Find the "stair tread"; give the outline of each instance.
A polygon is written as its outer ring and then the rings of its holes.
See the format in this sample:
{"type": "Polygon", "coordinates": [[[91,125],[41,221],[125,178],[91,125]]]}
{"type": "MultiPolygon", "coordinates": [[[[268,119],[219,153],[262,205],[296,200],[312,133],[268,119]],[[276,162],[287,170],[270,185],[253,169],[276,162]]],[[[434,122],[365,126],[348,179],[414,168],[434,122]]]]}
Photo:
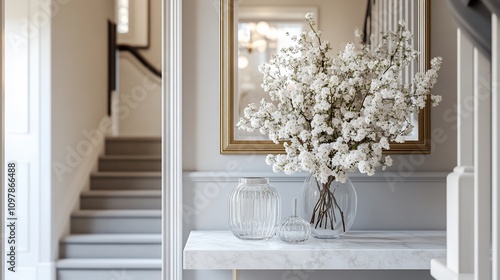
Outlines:
{"type": "Polygon", "coordinates": [[[161,190],[92,190],[90,191],[85,191],[81,193],[81,197],[142,197],[140,198],[147,197],[161,197],[161,190]]]}
{"type": "Polygon", "coordinates": [[[57,261],[56,265],[58,269],[161,269],[162,262],[161,258],[155,259],[120,259],[98,258],[77,258],[71,258],[67,259],[61,259],[57,261]]]}
{"type": "Polygon", "coordinates": [[[105,155],[98,158],[101,160],[161,160],[161,156],[159,155],[105,155]]]}
{"type": "Polygon", "coordinates": [[[161,137],[153,136],[113,136],[111,137],[106,137],[106,141],[115,142],[127,142],[142,141],[161,142],[161,137]]]}
{"type": "Polygon", "coordinates": [[[161,210],[134,210],[124,209],[114,210],[116,209],[111,210],[105,209],[107,210],[96,210],[93,209],[89,210],[77,210],[72,213],[72,217],[161,217],[161,210]]]}
{"type": "MultiPolygon", "coordinates": [[[[149,230],[153,225],[160,225],[159,221],[162,215],[161,209],[84,209],[75,211],[71,215],[72,231],[77,233],[62,237],[60,242],[65,251],[64,255],[71,257],[58,260],[56,264],[57,269],[69,273],[75,273],[79,271],[132,270],[157,272],[161,271],[162,261],[156,249],[154,254],[143,254],[143,258],[129,252],[137,252],[138,248],[144,252],[153,248],[161,248],[162,237],[158,230],[149,230]],[[116,253],[106,252],[99,254],[91,254],[92,250],[87,248],[105,248],[106,244],[117,250],[116,253]],[[133,230],[137,223],[140,229],[148,230],[133,230]]],[[[110,153],[99,157],[104,170],[118,170],[116,171],[99,171],[91,173],[92,185],[99,188],[113,182],[120,184],[125,184],[123,189],[105,190],[91,190],[82,192],[80,197],[85,199],[85,203],[98,202],[97,204],[107,202],[123,206],[124,202],[136,205],[136,201],[157,202],[156,198],[161,197],[161,189],[127,189],[129,187],[138,185],[142,182],[147,187],[156,186],[161,178],[161,172],[152,170],[159,170],[159,163],[162,159],[160,150],[161,137],[118,136],[105,138],[107,145],[111,144],[110,153]],[[133,164],[139,164],[138,170],[128,171],[133,164]],[[136,141],[138,145],[137,149],[133,146],[136,141]],[[139,200],[130,200],[137,197],[139,200]]]]}
{"type": "Polygon", "coordinates": [[[95,172],[91,174],[92,179],[93,178],[120,178],[127,177],[127,178],[131,177],[152,178],[161,178],[161,172],[151,171],[98,171],[100,172],[95,172]]]}
{"type": "Polygon", "coordinates": [[[63,238],[62,238],[61,242],[67,244],[90,244],[94,243],[105,244],[112,244],[135,243],[146,244],[144,243],[153,244],[161,244],[162,237],[161,234],[75,234],[73,235],[69,235],[63,238]]]}

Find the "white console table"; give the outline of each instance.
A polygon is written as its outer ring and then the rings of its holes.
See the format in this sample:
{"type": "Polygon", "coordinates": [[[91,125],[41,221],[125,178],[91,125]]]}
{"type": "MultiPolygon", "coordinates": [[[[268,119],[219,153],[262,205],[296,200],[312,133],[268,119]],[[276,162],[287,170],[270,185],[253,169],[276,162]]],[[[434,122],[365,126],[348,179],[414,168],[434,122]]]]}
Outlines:
{"type": "Polygon", "coordinates": [[[296,244],[291,244],[283,242],[277,237],[264,241],[249,241],[237,239],[230,231],[210,231],[200,230],[191,232],[184,249],[184,269],[210,269],[233,270],[233,280],[238,277],[237,270],[295,269],[354,270],[364,269],[403,270],[421,270],[430,269],[430,259],[441,259],[446,258],[446,235],[444,231],[352,231],[338,239],[327,240],[311,238],[307,242],[296,244]]]}

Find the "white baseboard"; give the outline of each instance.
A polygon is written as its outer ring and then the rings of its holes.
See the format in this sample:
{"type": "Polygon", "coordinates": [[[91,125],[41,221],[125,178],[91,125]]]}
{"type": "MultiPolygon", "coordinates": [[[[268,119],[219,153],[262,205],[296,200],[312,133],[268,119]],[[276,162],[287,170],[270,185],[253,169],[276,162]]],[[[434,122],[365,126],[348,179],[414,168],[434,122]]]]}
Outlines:
{"type": "Polygon", "coordinates": [[[3,273],[5,273],[5,280],[55,280],[55,277],[54,279],[42,278],[38,278],[37,276],[36,269],[34,268],[28,267],[30,268],[19,268],[14,272],[9,271],[7,270],[3,273]]]}
{"type": "Polygon", "coordinates": [[[56,280],[56,267],[55,262],[50,262],[46,263],[39,263],[37,266],[36,274],[36,278],[34,279],[41,280],[56,280]]]}

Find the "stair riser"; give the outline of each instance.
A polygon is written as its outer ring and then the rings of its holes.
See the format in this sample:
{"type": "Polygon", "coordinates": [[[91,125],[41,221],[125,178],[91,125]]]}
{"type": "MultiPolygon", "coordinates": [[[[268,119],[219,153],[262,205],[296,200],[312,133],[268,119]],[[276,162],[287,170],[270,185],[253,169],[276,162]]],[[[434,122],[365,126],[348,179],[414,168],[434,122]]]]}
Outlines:
{"type": "Polygon", "coordinates": [[[142,209],[149,210],[156,209],[161,209],[161,197],[148,197],[144,198],[140,197],[82,197],[80,205],[82,209],[101,209],[105,210],[118,209],[142,209]]]}
{"type": "Polygon", "coordinates": [[[102,171],[161,171],[161,160],[128,160],[125,159],[121,160],[99,160],[99,170],[102,171]]]}
{"type": "Polygon", "coordinates": [[[129,178],[125,177],[121,178],[109,178],[91,177],[91,189],[96,190],[115,189],[132,190],[130,189],[143,190],[161,190],[161,177],[147,178],[137,178],[133,177],[129,178]]]}
{"type": "Polygon", "coordinates": [[[96,280],[125,279],[148,280],[161,280],[161,269],[154,270],[150,269],[146,270],[141,270],[137,269],[131,270],[123,268],[118,268],[114,270],[105,269],[107,270],[73,270],[59,269],[57,273],[57,280],[90,280],[88,279],[96,280]]]}
{"type": "Polygon", "coordinates": [[[63,258],[161,258],[161,244],[61,244],[60,249],[60,257],[63,258]]]}
{"type": "Polygon", "coordinates": [[[161,141],[146,141],[138,140],[136,141],[107,141],[106,144],[105,153],[108,155],[161,155],[161,141]]]}
{"type": "Polygon", "coordinates": [[[129,218],[115,217],[111,218],[103,217],[93,217],[89,218],[85,217],[73,217],[71,220],[71,232],[74,233],[90,234],[95,233],[147,233],[161,233],[161,217],[139,217],[129,218]]]}
{"type": "Polygon", "coordinates": [[[161,234],[161,222],[160,211],[99,211],[103,210],[161,210],[161,197],[158,192],[161,188],[161,178],[158,173],[161,169],[161,142],[156,138],[132,138],[112,138],[106,140],[105,153],[112,156],[100,157],[98,170],[103,172],[92,175],[90,179],[91,190],[103,190],[102,192],[84,192],[80,198],[80,208],[88,211],[77,211],[71,216],[70,232],[74,235],[64,238],[59,247],[59,257],[63,260],[57,261],[57,280],[117,280],[121,279],[150,280],[162,280],[162,275],[160,262],[162,249],[159,234],[161,234]],[[130,190],[134,192],[110,192],[104,190],[130,190]],[[143,236],[126,234],[157,234],[156,236],[148,235],[143,236]],[[130,173],[129,172],[155,172],[157,173],[130,173]],[[140,190],[157,190],[151,191],[135,192],[140,190]],[[113,236],[107,234],[118,234],[113,236]]]}

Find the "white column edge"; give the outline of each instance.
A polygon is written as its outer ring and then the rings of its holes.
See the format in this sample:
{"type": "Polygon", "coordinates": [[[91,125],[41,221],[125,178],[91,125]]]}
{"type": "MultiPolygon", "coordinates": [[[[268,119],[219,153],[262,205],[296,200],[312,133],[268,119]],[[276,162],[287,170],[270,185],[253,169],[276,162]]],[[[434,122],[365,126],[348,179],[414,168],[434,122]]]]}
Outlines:
{"type": "Polygon", "coordinates": [[[491,68],[490,63],[486,57],[480,53],[478,49],[474,47],[474,156],[474,232],[474,269],[475,279],[479,280],[486,279],[491,279],[491,261],[490,257],[491,247],[491,144],[491,68]]]}
{"type": "Polygon", "coordinates": [[[470,41],[462,32],[460,28],[457,28],[457,107],[458,111],[457,116],[457,166],[472,166],[474,163],[474,144],[473,131],[474,123],[472,111],[474,106],[473,85],[473,69],[472,67],[474,58],[473,53],[474,47],[470,41]]]}
{"type": "Polygon", "coordinates": [[[492,280],[500,280],[500,256],[499,258],[500,250],[500,206],[500,194],[499,190],[500,186],[500,131],[500,96],[499,98],[500,74],[500,23],[497,16],[494,12],[492,15],[492,67],[492,123],[492,280]]]}
{"type": "Polygon", "coordinates": [[[182,248],[183,244],[182,231],[182,0],[164,0],[162,4],[163,39],[162,50],[162,85],[162,203],[162,280],[182,280],[182,248]]]}
{"type": "MultiPolygon", "coordinates": [[[[51,115],[51,100],[52,96],[51,87],[51,69],[52,46],[51,21],[40,27],[39,44],[39,73],[40,115],[39,124],[40,128],[39,143],[39,160],[40,188],[47,186],[46,191],[39,191],[39,218],[41,222],[39,231],[40,235],[38,238],[39,242],[38,247],[39,253],[37,268],[37,279],[55,279],[55,267],[54,262],[59,253],[54,251],[54,247],[52,241],[54,222],[52,212],[52,196],[53,192],[52,187],[52,145],[51,140],[52,136],[51,115]]],[[[35,2],[37,9],[34,13],[40,13],[43,5],[41,0],[35,2]]]]}
{"type": "MultiPolygon", "coordinates": [[[[4,167],[5,159],[4,157],[5,153],[5,124],[4,120],[5,90],[4,91],[5,85],[4,72],[5,66],[4,41],[4,37],[0,35],[0,165],[2,169],[0,171],[0,180],[1,184],[0,189],[0,199],[2,207],[0,207],[0,214],[1,220],[0,224],[1,228],[1,237],[0,252],[5,252],[4,247],[5,226],[4,225],[4,185],[4,175],[5,165],[4,167]]],[[[4,0],[0,0],[0,28],[1,34],[5,34],[4,25],[4,0]]],[[[0,263],[0,278],[5,280],[5,275],[4,262],[0,263]]]]}

